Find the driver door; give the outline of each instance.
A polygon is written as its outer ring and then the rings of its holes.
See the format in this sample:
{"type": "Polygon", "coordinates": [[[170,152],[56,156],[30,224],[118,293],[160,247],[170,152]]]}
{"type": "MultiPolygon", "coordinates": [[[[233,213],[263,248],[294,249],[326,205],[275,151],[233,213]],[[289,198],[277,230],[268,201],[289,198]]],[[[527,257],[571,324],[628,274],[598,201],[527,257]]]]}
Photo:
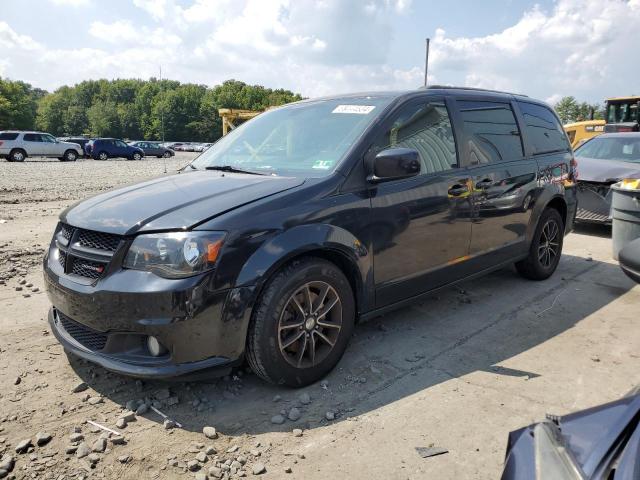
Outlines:
{"type": "Polygon", "coordinates": [[[53,136],[48,134],[41,134],[42,145],[43,155],[49,157],[58,157],[62,156],[64,152],[59,151],[61,146],[53,136]]]}
{"type": "Polygon", "coordinates": [[[447,107],[443,99],[428,98],[412,101],[399,108],[386,124],[367,156],[388,148],[402,147],[417,150],[420,156],[421,170],[419,176],[376,184],[371,188],[372,226],[371,234],[374,256],[374,279],[376,291],[376,306],[381,307],[420,294],[465,276],[460,264],[468,254],[471,235],[469,179],[459,167],[455,138],[447,107]]]}

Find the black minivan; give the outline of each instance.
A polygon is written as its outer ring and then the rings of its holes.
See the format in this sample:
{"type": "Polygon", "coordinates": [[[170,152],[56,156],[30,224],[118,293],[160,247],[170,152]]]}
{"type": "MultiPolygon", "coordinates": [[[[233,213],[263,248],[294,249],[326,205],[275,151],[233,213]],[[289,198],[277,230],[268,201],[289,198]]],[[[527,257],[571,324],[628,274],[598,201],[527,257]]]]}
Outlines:
{"type": "Polygon", "coordinates": [[[62,214],[44,261],[44,277],[52,306],[49,317],[52,330],[66,350],[115,372],[141,377],[188,377],[225,373],[246,359],[257,376],[277,384],[301,386],[317,381],[336,365],[346,348],[355,323],[412,302],[437,289],[514,263],[523,277],[544,280],[554,272],[560,258],[564,235],[571,230],[576,210],[575,161],[558,117],[548,105],[524,96],[468,88],[432,87],[408,92],[354,94],[298,102],[262,113],[222,138],[179,173],[104,193],[67,208],[62,214]]]}

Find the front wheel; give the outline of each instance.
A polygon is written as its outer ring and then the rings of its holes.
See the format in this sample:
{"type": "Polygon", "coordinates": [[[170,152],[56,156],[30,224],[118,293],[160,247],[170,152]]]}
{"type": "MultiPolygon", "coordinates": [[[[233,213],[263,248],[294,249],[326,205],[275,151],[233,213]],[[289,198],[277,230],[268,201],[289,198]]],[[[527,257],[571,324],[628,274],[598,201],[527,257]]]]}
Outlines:
{"type": "Polygon", "coordinates": [[[279,271],[268,283],[254,309],[247,338],[247,358],[252,370],[260,377],[268,382],[295,387],[301,387],[319,380],[335,367],[346,349],[355,322],[355,304],[353,292],[349,282],[341,270],[334,264],[319,258],[309,257],[293,262],[279,271]]]}
{"type": "Polygon", "coordinates": [[[76,161],[76,160],[78,156],[76,152],[72,150],[67,150],[69,151],[66,151],[63,157],[63,161],[67,161],[71,162],[76,161]]]}
{"type": "Polygon", "coordinates": [[[564,234],[564,223],[561,216],[557,210],[552,208],[547,208],[542,214],[537,226],[530,248],[528,257],[520,261],[515,264],[517,270],[523,277],[534,280],[543,280],[549,278],[555,271],[559,262],[562,250],[564,234]]]}
{"type": "Polygon", "coordinates": [[[168,152],[164,152],[162,156],[165,158],[169,158],[171,157],[171,153],[167,151],[168,152]]]}
{"type": "Polygon", "coordinates": [[[136,161],[137,161],[141,160],[142,156],[140,153],[136,152],[132,155],[132,159],[136,161]]]}

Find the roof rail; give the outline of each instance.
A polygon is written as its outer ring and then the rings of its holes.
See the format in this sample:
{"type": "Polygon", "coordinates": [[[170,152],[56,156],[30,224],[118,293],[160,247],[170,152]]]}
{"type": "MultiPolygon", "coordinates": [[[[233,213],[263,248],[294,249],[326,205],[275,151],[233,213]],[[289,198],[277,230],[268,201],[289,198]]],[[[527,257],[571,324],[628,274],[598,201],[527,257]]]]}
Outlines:
{"type": "Polygon", "coordinates": [[[433,89],[456,90],[465,90],[485,92],[496,93],[525,97],[529,97],[527,95],[515,93],[496,90],[473,87],[446,86],[448,85],[431,85],[427,86],[423,86],[419,89],[433,89]]]}

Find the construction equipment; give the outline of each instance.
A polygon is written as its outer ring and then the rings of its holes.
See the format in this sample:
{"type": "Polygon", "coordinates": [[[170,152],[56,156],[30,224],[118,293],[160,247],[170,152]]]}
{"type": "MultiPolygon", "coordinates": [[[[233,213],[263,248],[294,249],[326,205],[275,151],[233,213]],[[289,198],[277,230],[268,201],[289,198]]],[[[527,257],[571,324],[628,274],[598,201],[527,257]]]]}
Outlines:
{"type": "Polygon", "coordinates": [[[575,149],[583,143],[591,138],[604,133],[605,124],[605,120],[588,120],[584,121],[576,122],[564,125],[563,127],[570,141],[572,148],[575,149]]]}
{"type": "Polygon", "coordinates": [[[255,117],[263,112],[257,111],[238,109],[222,108],[217,111],[222,119],[223,136],[227,134],[231,130],[235,129],[237,125],[235,122],[239,120],[245,121],[255,117]]]}
{"type": "Polygon", "coordinates": [[[606,100],[606,121],[605,132],[628,132],[640,130],[640,96],[630,96],[628,97],[620,97],[610,98],[606,100]]]}

